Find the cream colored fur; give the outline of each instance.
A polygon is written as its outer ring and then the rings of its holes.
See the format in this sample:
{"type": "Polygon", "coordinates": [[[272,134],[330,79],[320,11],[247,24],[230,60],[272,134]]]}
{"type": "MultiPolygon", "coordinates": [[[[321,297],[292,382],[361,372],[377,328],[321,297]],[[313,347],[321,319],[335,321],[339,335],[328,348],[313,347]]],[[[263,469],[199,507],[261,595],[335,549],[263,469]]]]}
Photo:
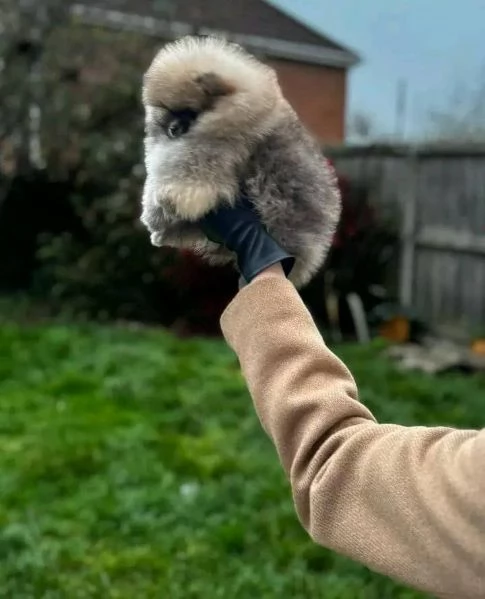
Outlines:
{"type": "Polygon", "coordinates": [[[158,192],[160,198],[166,197],[173,206],[176,213],[183,219],[194,221],[199,219],[217,206],[220,200],[224,199],[231,202],[237,192],[237,186],[228,187],[224,189],[203,179],[198,182],[176,182],[162,185],[159,189],[158,192]]]}

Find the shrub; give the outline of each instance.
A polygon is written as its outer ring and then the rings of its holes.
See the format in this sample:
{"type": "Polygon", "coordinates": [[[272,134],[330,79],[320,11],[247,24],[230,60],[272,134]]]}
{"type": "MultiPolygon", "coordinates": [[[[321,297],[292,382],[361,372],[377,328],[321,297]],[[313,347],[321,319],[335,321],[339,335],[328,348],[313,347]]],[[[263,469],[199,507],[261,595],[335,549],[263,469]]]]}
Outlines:
{"type": "MultiPolygon", "coordinates": [[[[7,62],[3,74],[15,83],[12,94],[3,97],[1,106],[4,119],[10,115],[10,105],[22,104],[32,91],[28,85],[29,57],[18,57],[17,47],[25,29],[42,26],[43,39],[36,49],[35,60],[40,59],[41,85],[37,87],[37,99],[42,107],[41,138],[43,165],[26,163],[26,142],[14,156],[6,172],[0,155],[0,258],[0,288],[3,292],[30,291],[39,299],[48,299],[52,311],[98,319],[127,319],[178,325],[180,331],[215,332],[221,307],[235,290],[235,274],[224,269],[210,270],[191,256],[151,247],[146,230],[139,224],[140,198],[144,174],[142,159],[143,114],[140,99],[141,75],[154,51],[154,41],[134,34],[83,27],[64,19],[61,0],[47,0],[45,15],[33,11],[20,14],[13,1],[8,5],[13,25],[8,38],[2,38],[0,52],[7,62]]],[[[24,128],[21,110],[18,121],[12,120],[12,128],[21,138],[24,128]]]]}
{"type": "MultiPolygon", "coordinates": [[[[65,21],[55,26],[55,17],[47,30],[42,48],[42,82],[39,99],[43,108],[41,134],[45,169],[33,168],[26,172],[15,160],[13,171],[2,174],[0,204],[0,289],[7,291],[28,290],[43,300],[48,299],[53,311],[66,310],[72,315],[98,319],[125,319],[173,325],[182,333],[217,334],[220,313],[237,289],[237,275],[228,268],[210,268],[190,254],[152,248],[146,231],[139,222],[140,198],[144,175],[142,160],[142,110],[139,97],[141,74],[154,50],[152,42],[133,34],[84,28],[65,21]]],[[[368,205],[355,195],[353,185],[344,195],[344,215],[327,267],[302,294],[316,315],[324,320],[323,281],[331,272],[337,292],[344,295],[350,289],[364,293],[373,277],[379,279],[380,271],[371,248],[377,230],[374,218],[361,218],[368,205]]],[[[8,71],[15,81],[26,81],[26,63],[9,62],[8,71]]],[[[18,94],[24,101],[28,90],[18,86],[18,94]]],[[[49,0],[50,5],[59,9],[60,0],[49,0]]],[[[13,35],[12,48],[19,42],[13,35]]],[[[15,125],[22,132],[22,120],[15,125]]],[[[9,105],[18,101],[9,97],[9,105]]]]}
{"type": "Polygon", "coordinates": [[[304,299],[315,317],[324,327],[334,315],[327,314],[327,301],[332,295],[338,307],[338,315],[343,335],[353,337],[354,329],[345,298],[352,293],[356,294],[361,298],[366,313],[371,312],[375,306],[388,296],[392,296],[396,283],[394,279],[399,240],[394,212],[382,206],[378,208],[372,205],[369,188],[338,174],[338,179],[342,197],[342,216],[329,255],[324,267],[302,293],[304,299]]]}

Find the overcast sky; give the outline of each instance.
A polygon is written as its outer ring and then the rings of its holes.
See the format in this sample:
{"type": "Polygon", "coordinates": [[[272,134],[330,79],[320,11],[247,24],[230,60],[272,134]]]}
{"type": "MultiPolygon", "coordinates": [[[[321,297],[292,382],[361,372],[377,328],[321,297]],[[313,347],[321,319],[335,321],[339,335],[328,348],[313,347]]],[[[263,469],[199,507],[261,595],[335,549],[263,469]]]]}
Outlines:
{"type": "Polygon", "coordinates": [[[400,79],[406,81],[408,90],[408,108],[407,131],[411,134],[422,129],[429,109],[447,104],[456,84],[475,85],[483,72],[485,83],[485,0],[271,0],[276,4],[295,14],[330,36],[356,50],[363,59],[362,65],[353,70],[350,79],[350,93],[349,112],[362,111],[372,114],[382,132],[391,133],[395,129],[396,91],[400,79]]]}

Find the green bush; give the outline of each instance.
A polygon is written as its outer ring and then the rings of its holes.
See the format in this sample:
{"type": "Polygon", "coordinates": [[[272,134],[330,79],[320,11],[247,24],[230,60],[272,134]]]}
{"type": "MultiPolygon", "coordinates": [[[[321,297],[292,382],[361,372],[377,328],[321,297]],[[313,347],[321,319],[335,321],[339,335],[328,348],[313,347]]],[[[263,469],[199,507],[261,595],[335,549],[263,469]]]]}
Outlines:
{"type": "MultiPolygon", "coordinates": [[[[143,112],[140,97],[142,75],[155,50],[156,42],[138,35],[84,27],[64,21],[58,26],[52,26],[42,48],[42,85],[44,100],[41,136],[45,163],[45,170],[17,171],[0,179],[0,189],[6,192],[5,202],[0,202],[0,290],[26,290],[50,305],[51,311],[100,320],[113,319],[136,320],[175,326],[183,332],[218,333],[218,316],[237,288],[237,275],[227,269],[209,269],[187,254],[151,247],[147,232],[139,221],[141,193],[144,180],[143,151],[143,112]]],[[[58,7],[60,0],[49,0],[58,7]]],[[[15,62],[10,71],[20,68],[15,62]]]]}
{"type": "MultiPolygon", "coordinates": [[[[69,103],[72,107],[70,141],[66,140],[72,157],[68,163],[51,156],[49,172],[57,172],[69,180],[70,190],[65,200],[71,207],[76,217],[76,226],[68,228],[63,234],[41,236],[39,256],[42,265],[36,274],[34,288],[41,295],[47,292],[55,307],[75,314],[98,318],[140,319],[167,323],[173,320],[173,313],[178,301],[176,290],[164,277],[164,268],[175,260],[172,253],[152,249],[145,231],[139,222],[141,192],[144,174],[142,158],[143,116],[139,96],[141,73],[141,61],[132,62],[137,40],[129,36],[98,31],[90,42],[97,44],[97,52],[90,51],[93,56],[113,53],[125,42],[124,50],[111,67],[110,75],[116,80],[97,81],[93,84],[83,78],[66,89],[58,89],[60,111],[69,103]]],[[[87,52],[85,36],[87,32],[83,30],[78,39],[79,51],[87,52]]],[[[65,42],[62,32],[58,32],[53,46],[62,46],[65,42]]],[[[55,128],[54,114],[49,122],[55,128]]],[[[89,61],[83,68],[92,67],[89,61]]]]}

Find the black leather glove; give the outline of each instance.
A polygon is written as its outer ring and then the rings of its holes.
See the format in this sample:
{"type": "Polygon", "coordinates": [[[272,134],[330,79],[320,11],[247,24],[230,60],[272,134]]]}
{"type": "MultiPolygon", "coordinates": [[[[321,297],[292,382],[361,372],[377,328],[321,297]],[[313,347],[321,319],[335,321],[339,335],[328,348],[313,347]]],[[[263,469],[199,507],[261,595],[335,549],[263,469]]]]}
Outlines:
{"type": "Polygon", "coordinates": [[[274,239],[270,236],[255,210],[250,200],[245,196],[240,196],[235,207],[223,206],[213,211],[201,219],[199,224],[209,240],[222,245],[236,254],[238,267],[241,274],[246,283],[250,282],[261,272],[273,264],[280,263],[287,277],[291,271],[296,260],[279,246],[274,239]]]}

